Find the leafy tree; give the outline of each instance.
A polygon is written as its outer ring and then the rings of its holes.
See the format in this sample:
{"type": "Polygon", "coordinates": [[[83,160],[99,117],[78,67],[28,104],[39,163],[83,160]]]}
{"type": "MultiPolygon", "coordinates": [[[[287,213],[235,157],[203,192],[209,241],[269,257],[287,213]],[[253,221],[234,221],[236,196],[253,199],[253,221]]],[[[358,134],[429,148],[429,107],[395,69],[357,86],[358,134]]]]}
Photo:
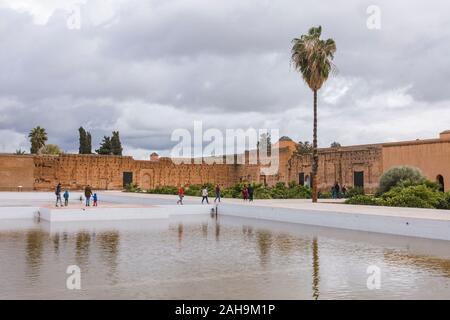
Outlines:
{"type": "Polygon", "coordinates": [[[61,149],[57,145],[53,144],[48,144],[43,146],[39,149],[38,154],[53,155],[58,155],[62,153],[61,149]]]}
{"type": "Polygon", "coordinates": [[[340,148],[341,146],[341,144],[340,143],[335,141],[336,142],[331,143],[330,147],[333,148],[340,148]]]}
{"type": "Polygon", "coordinates": [[[425,183],[426,179],[420,170],[417,168],[405,166],[401,166],[392,168],[385,172],[380,179],[379,193],[384,193],[388,191],[392,188],[401,184],[404,185],[417,185],[425,183]]]}
{"type": "Polygon", "coordinates": [[[300,72],[303,79],[313,92],[314,101],[313,106],[313,152],[312,175],[312,201],[317,202],[318,193],[317,184],[318,159],[317,144],[317,92],[328,78],[329,74],[333,71],[334,67],[332,63],[336,49],[336,45],[334,39],[320,40],[322,30],[321,26],[309,28],[309,33],[291,41],[293,43],[291,60],[296,70],[300,72]]]}
{"type": "Polygon", "coordinates": [[[111,138],[106,136],[105,135],[100,145],[99,149],[96,150],[97,153],[101,155],[111,155],[112,153],[112,147],[111,138]]]}
{"type": "Polygon", "coordinates": [[[303,141],[305,142],[300,141],[299,142],[297,145],[297,153],[301,155],[310,154],[312,154],[312,148],[313,150],[311,143],[308,141],[303,141]]]}
{"type": "Polygon", "coordinates": [[[42,148],[45,144],[48,139],[47,134],[45,129],[40,127],[41,126],[37,126],[30,131],[28,136],[30,139],[31,146],[30,151],[31,154],[37,154],[40,148],[42,148]]]}
{"type": "Polygon", "coordinates": [[[114,131],[112,132],[111,143],[111,151],[113,155],[117,155],[121,156],[122,155],[123,147],[122,149],[119,133],[118,131],[114,131]]]}

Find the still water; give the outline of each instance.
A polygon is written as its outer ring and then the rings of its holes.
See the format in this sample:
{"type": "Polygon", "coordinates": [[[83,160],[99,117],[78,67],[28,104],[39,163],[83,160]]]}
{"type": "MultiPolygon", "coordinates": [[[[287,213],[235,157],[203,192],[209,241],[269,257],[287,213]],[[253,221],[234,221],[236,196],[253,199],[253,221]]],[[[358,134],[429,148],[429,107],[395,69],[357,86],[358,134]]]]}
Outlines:
{"type": "Polygon", "coordinates": [[[216,218],[192,216],[166,221],[146,221],[103,223],[53,223],[18,221],[0,221],[0,299],[9,299],[243,299],[450,299],[450,246],[448,242],[297,225],[227,217],[216,218]],[[67,267],[74,264],[80,268],[81,290],[67,290],[67,267]],[[368,289],[367,280],[371,275],[366,272],[371,265],[379,271],[379,289],[368,289]]]}

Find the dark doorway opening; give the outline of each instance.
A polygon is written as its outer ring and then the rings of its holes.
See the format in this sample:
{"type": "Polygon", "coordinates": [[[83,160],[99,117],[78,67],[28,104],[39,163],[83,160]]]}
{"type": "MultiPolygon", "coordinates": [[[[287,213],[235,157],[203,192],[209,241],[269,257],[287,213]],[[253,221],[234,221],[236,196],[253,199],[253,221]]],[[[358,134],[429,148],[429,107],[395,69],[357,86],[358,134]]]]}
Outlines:
{"type": "Polygon", "coordinates": [[[439,191],[444,192],[445,189],[444,184],[444,177],[442,175],[438,175],[436,179],[438,184],[439,184],[439,191]]]}
{"type": "Polygon", "coordinates": [[[300,174],[299,172],[299,184],[300,186],[304,186],[305,184],[305,175],[302,171],[300,174]]]}
{"type": "Polygon", "coordinates": [[[124,189],[125,187],[133,182],[133,173],[131,172],[123,172],[123,185],[124,189]]]}
{"type": "Polygon", "coordinates": [[[354,187],[357,187],[364,188],[364,171],[355,171],[354,174],[354,187]]]}

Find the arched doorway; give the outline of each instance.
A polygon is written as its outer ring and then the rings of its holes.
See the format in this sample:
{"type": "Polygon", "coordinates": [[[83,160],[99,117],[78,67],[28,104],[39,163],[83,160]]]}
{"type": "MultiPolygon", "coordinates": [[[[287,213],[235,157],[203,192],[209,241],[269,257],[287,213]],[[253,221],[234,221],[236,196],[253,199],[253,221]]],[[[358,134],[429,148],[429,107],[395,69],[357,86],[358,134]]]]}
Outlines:
{"type": "Polygon", "coordinates": [[[444,184],[444,178],[443,176],[439,174],[436,178],[436,182],[439,184],[439,191],[440,191],[444,192],[445,189],[444,184]]]}

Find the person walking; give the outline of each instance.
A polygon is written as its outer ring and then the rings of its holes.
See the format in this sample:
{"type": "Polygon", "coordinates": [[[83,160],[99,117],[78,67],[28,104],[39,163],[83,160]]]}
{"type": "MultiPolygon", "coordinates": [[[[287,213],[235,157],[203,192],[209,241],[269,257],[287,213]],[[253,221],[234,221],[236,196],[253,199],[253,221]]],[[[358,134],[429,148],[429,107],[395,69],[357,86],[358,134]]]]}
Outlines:
{"type": "Polygon", "coordinates": [[[92,195],[92,190],[90,186],[88,184],[85,188],[84,192],[86,200],[86,206],[90,206],[90,199],[92,195]]]}
{"type": "Polygon", "coordinates": [[[98,198],[96,193],[94,193],[93,196],[93,206],[97,207],[98,203],[97,200],[98,202],[98,198]]]}
{"type": "Polygon", "coordinates": [[[332,198],[333,199],[337,198],[336,197],[336,192],[335,185],[333,185],[330,190],[332,198]]]}
{"type": "Polygon", "coordinates": [[[206,199],[206,203],[209,204],[208,197],[208,190],[206,186],[202,189],[202,205],[206,199]]]}
{"type": "Polygon", "coordinates": [[[336,182],[334,187],[336,196],[336,198],[340,198],[340,186],[338,182],[336,182]]]}
{"type": "Polygon", "coordinates": [[[254,197],[254,187],[250,184],[248,188],[248,191],[249,201],[252,202],[254,197]]]}
{"type": "Polygon", "coordinates": [[[347,190],[344,184],[342,187],[342,193],[344,198],[346,198],[347,194],[347,190]]]}
{"type": "Polygon", "coordinates": [[[248,189],[246,185],[244,185],[242,192],[244,202],[245,201],[249,200],[248,199],[248,189]]]}
{"type": "Polygon", "coordinates": [[[218,199],[219,204],[221,201],[221,190],[219,184],[217,184],[215,190],[215,198],[214,202],[216,202],[218,199]]]}
{"type": "Polygon", "coordinates": [[[183,187],[181,185],[178,190],[179,201],[178,199],[177,204],[183,205],[184,191],[183,187]]]}
{"type": "Polygon", "coordinates": [[[68,206],[69,197],[69,193],[67,189],[65,189],[65,191],[63,195],[64,199],[65,199],[64,204],[64,206],[68,206]]]}
{"type": "Polygon", "coordinates": [[[58,202],[59,202],[61,207],[63,206],[61,196],[61,192],[62,186],[61,188],[61,183],[58,183],[58,184],[55,189],[56,201],[56,207],[58,207],[58,202]]]}

